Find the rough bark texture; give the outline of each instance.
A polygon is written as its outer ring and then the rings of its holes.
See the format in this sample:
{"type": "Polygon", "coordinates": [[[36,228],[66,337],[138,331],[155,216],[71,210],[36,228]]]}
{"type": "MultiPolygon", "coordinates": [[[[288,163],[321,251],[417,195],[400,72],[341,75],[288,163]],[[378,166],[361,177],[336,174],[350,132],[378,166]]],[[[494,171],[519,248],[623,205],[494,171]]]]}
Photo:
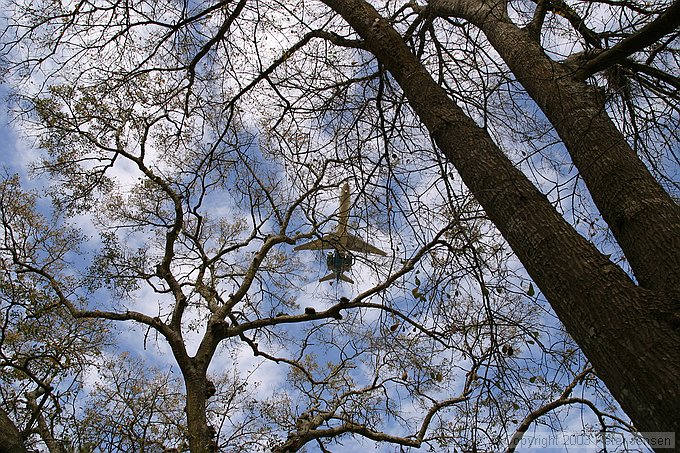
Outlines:
{"type": "MultiPolygon", "coordinates": [[[[402,87],[412,106],[442,151],[457,169],[464,181],[509,243],[545,295],[568,330],[595,366],[598,374],[641,431],[680,431],[680,394],[676,380],[680,373],[680,336],[671,299],[662,293],[636,286],[623,271],[598,252],[596,248],[577,233],[552,207],[548,201],[508,159],[485,132],[480,128],[446,95],[412,54],[397,33],[364,0],[323,0],[326,4],[342,15],[358,34],[364,38],[369,49],[386,67],[402,87]]],[[[628,213],[622,225],[639,215],[640,208],[625,206],[623,210],[628,213]]],[[[655,207],[655,201],[644,199],[645,216],[655,207]]],[[[588,163],[598,164],[592,156],[588,163]]],[[[595,155],[608,151],[597,149],[595,155]]],[[[648,242],[660,240],[654,236],[648,242]]]]}
{"type": "Polygon", "coordinates": [[[185,381],[187,396],[186,408],[187,418],[187,423],[190,451],[193,453],[211,453],[216,451],[213,444],[213,436],[208,425],[206,412],[208,389],[208,382],[204,373],[197,373],[189,376],[185,375],[185,381]]]}
{"type": "Polygon", "coordinates": [[[214,428],[209,425],[206,411],[208,399],[215,393],[215,386],[207,379],[207,369],[222,337],[217,334],[223,324],[218,317],[213,317],[209,323],[208,330],[204,336],[198,348],[196,355],[192,358],[187,355],[183,342],[177,342],[176,347],[173,351],[182,371],[186,390],[186,407],[189,448],[192,453],[212,453],[217,451],[214,428]]]}
{"type": "Polygon", "coordinates": [[[0,409],[0,453],[27,453],[27,451],[23,444],[23,441],[20,433],[18,429],[11,420],[8,415],[4,410],[0,409]]]}

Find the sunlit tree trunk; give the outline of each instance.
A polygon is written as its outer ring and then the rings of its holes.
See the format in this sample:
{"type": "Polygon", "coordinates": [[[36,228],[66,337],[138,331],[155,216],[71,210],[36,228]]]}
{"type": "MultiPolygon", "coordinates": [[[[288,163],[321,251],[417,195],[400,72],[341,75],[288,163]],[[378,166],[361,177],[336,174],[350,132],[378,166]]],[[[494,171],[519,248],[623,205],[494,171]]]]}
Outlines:
{"type": "MultiPolygon", "coordinates": [[[[335,10],[365,39],[367,47],[384,65],[399,83],[412,106],[442,151],[455,167],[544,293],[568,330],[594,365],[599,375],[640,430],[647,431],[679,430],[680,394],[676,381],[680,371],[680,339],[674,302],[668,294],[638,287],[621,269],[612,263],[570,226],[554,209],[548,201],[507,158],[486,133],[467,117],[434,81],[386,20],[382,19],[372,7],[362,0],[325,0],[326,4],[335,10]]],[[[650,242],[659,240],[652,235],[650,242]]]]}

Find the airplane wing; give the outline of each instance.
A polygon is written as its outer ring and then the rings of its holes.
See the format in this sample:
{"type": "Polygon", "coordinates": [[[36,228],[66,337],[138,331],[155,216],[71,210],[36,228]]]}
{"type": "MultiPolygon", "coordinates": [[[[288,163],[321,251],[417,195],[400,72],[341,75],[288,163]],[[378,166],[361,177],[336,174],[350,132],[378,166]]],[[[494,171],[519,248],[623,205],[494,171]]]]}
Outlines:
{"type": "Polygon", "coordinates": [[[338,274],[332,273],[320,278],[319,281],[320,282],[337,280],[341,280],[349,283],[353,285],[354,281],[343,273],[338,274]]]}
{"type": "Polygon", "coordinates": [[[335,249],[339,241],[337,235],[333,234],[329,234],[321,237],[321,238],[313,240],[309,242],[299,245],[294,248],[295,251],[302,250],[314,250],[335,249]]]}
{"type": "Polygon", "coordinates": [[[382,250],[368,243],[362,239],[351,234],[348,233],[347,232],[343,238],[344,244],[343,243],[345,249],[364,253],[369,253],[384,256],[388,255],[382,250]]]}
{"type": "Polygon", "coordinates": [[[374,254],[382,256],[388,256],[385,252],[378,248],[368,243],[362,239],[349,233],[345,232],[342,236],[333,233],[325,235],[318,239],[299,245],[294,248],[295,251],[304,250],[336,250],[343,251],[343,250],[374,254]]]}

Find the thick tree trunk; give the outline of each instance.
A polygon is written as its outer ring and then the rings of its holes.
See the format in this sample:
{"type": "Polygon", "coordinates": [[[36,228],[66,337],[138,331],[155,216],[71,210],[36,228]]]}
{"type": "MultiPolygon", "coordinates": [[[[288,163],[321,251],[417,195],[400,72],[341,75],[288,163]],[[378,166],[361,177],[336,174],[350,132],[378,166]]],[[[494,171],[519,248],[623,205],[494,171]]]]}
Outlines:
{"type": "Polygon", "coordinates": [[[479,128],[439,87],[410,51],[395,30],[364,0],[323,0],[326,4],[339,13],[365,41],[369,49],[391,73],[403,89],[411,105],[430,132],[437,144],[454,166],[544,293],[569,332],[592,362],[600,376],[640,430],[648,431],[680,431],[680,391],[676,380],[680,373],[680,331],[672,323],[674,316],[672,302],[660,293],[637,287],[623,271],[598,252],[596,248],[582,237],[555,211],[548,201],[507,158],[483,129],[479,128]]]}
{"type": "Polygon", "coordinates": [[[191,453],[212,453],[216,451],[214,440],[215,432],[208,422],[206,410],[208,398],[214,394],[214,387],[207,378],[207,369],[217,344],[213,335],[209,332],[205,335],[198,353],[193,359],[187,354],[181,332],[177,331],[174,336],[166,336],[172,349],[175,358],[182,372],[186,393],[186,402],[185,409],[189,442],[189,449],[191,453]],[[210,347],[204,345],[208,343],[210,347]],[[209,349],[208,353],[204,349],[209,349]]]}
{"type": "Polygon", "coordinates": [[[453,15],[468,20],[480,28],[523,86],[549,119],[564,142],[594,201],[624,252],[641,286],[671,293],[680,298],[680,208],[657,182],[631,148],[604,110],[604,101],[596,89],[575,78],[576,69],[551,60],[528,31],[513,24],[507,15],[504,2],[486,1],[495,7],[485,7],[476,0],[440,0],[434,3],[435,12],[453,15]]]}
{"type": "Polygon", "coordinates": [[[204,373],[194,373],[190,376],[185,375],[186,397],[186,411],[190,453],[212,453],[216,451],[214,444],[214,434],[208,424],[206,410],[207,406],[208,390],[208,381],[204,373]]]}
{"type": "Polygon", "coordinates": [[[28,453],[24,446],[20,431],[15,425],[4,410],[0,409],[0,453],[28,453]]]}

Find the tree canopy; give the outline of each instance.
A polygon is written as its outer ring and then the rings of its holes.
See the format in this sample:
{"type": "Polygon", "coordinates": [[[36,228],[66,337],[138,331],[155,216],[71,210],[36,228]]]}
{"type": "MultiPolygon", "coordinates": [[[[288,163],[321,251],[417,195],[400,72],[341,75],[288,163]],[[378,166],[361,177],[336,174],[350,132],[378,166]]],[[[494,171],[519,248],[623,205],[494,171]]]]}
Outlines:
{"type": "Polygon", "coordinates": [[[0,186],[1,245],[0,432],[17,445],[51,451],[355,451],[374,447],[389,451],[513,451],[532,436],[577,432],[623,452],[638,432],[680,432],[680,241],[677,44],[680,5],[677,1],[449,0],[368,2],[364,0],[86,1],[70,2],[4,0],[1,61],[13,123],[37,157],[19,168],[5,168],[0,186]],[[338,192],[344,182],[351,186],[350,231],[386,251],[386,257],[356,253],[351,275],[356,284],[316,282],[327,273],[325,252],[293,251],[295,246],[333,231],[339,219],[338,192]]]}

